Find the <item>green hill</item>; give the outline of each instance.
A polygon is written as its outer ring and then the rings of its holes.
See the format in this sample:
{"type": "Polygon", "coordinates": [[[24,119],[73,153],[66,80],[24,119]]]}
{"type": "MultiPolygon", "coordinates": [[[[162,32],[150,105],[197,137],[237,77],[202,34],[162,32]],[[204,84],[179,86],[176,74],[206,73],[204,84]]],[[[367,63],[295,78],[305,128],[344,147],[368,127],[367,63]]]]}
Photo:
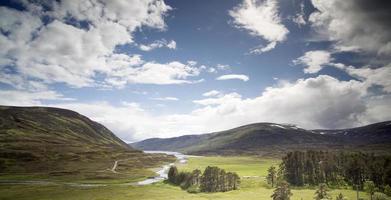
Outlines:
{"type": "Polygon", "coordinates": [[[52,176],[81,176],[81,178],[96,177],[109,177],[116,174],[111,170],[115,161],[119,161],[116,171],[127,173],[133,176],[135,171],[139,171],[144,168],[156,166],[163,161],[172,160],[172,158],[161,156],[145,154],[138,150],[132,148],[115,136],[112,132],[102,125],[76,112],[64,109],[44,107],[12,107],[0,106],[0,173],[7,174],[40,174],[52,176]]]}
{"type": "Polygon", "coordinates": [[[259,123],[247,125],[225,131],[198,135],[189,135],[171,138],[153,138],[131,144],[134,148],[145,150],[157,150],[176,151],[193,154],[269,154],[267,155],[280,154],[294,150],[305,150],[309,149],[318,150],[337,150],[341,149],[370,151],[382,153],[388,152],[391,148],[391,122],[383,122],[367,126],[350,129],[336,130],[306,130],[292,125],[269,123],[259,123]]]}

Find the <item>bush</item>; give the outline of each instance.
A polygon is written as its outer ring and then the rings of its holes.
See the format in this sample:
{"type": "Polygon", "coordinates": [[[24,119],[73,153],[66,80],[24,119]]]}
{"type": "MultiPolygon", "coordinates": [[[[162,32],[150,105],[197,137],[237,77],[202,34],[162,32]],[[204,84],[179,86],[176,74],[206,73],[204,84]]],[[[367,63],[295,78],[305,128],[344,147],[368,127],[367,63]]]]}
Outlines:
{"type": "Polygon", "coordinates": [[[373,195],[373,196],[372,200],[390,200],[386,194],[379,192],[375,192],[373,195]]]}

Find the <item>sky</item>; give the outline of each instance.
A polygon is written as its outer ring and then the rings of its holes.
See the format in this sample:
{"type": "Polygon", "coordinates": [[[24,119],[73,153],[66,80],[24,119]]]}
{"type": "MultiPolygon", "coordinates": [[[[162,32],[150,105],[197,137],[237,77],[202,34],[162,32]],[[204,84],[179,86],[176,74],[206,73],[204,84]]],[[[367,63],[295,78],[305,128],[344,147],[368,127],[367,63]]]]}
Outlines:
{"type": "Polygon", "coordinates": [[[172,137],[187,134],[199,134],[224,130],[251,123],[266,122],[292,124],[309,129],[331,129],[355,127],[391,119],[391,20],[391,2],[386,0],[215,0],[201,1],[179,0],[85,0],[81,1],[12,0],[0,2],[0,105],[21,106],[49,106],[74,110],[106,126],[127,143],[153,137],[172,137]]]}

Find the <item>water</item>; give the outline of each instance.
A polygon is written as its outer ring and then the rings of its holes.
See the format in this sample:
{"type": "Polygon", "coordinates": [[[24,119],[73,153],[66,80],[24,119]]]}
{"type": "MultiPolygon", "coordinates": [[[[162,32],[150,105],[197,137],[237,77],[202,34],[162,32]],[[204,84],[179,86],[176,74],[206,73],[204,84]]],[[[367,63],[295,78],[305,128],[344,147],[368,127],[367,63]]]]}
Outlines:
{"type": "MultiPolygon", "coordinates": [[[[171,164],[165,165],[157,171],[156,170],[157,176],[153,177],[154,178],[149,178],[143,181],[138,182],[138,185],[146,185],[150,184],[164,180],[168,178],[168,172],[171,166],[175,164],[173,163],[169,163],[171,164]]],[[[154,153],[158,153],[163,154],[172,155],[176,157],[178,162],[182,164],[186,164],[189,156],[190,157],[192,156],[181,154],[183,153],[164,151],[143,151],[146,153],[150,153],[150,154],[154,153]]]]}

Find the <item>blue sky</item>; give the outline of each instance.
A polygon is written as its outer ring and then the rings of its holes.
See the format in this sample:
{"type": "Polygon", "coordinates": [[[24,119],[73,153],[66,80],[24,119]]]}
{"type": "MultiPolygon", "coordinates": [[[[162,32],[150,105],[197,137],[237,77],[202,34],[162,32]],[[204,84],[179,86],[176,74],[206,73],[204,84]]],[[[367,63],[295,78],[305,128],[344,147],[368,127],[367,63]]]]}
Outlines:
{"type": "Polygon", "coordinates": [[[39,1],[16,1],[1,2],[0,17],[0,98],[0,104],[20,106],[47,106],[60,107],[74,110],[104,124],[125,141],[135,141],[151,137],[168,137],[186,134],[196,134],[222,130],[249,123],[260,122],[291,123],[306,128],[343,128],[363,125],[380,121],[390,120],[391,64],[391,26],[387,20],[390,16],[390,5],[386,1],[378,0],[371,2],[349,0],[345,2],[314,0],[225,0],[197,1],[179,0],[117,1],[39,1]]]}

